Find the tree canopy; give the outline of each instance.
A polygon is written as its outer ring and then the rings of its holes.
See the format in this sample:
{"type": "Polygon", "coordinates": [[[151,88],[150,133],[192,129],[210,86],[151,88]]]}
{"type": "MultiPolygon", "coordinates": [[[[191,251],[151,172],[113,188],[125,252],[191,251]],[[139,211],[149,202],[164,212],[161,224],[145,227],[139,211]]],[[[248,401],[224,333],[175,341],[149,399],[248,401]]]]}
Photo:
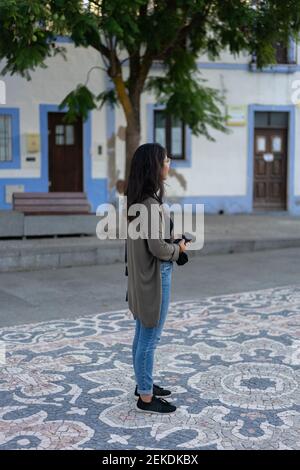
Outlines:
{"type": "Polygon", "coordinates": [[[127,143],[132,141],[129,151],[136,145],[140,129],[140,99],[142,91],[153,90],[158,100],[166,105],[166,111],[183,120],[191,129],[194,134],[203,134],[210,138],[209,127],[225,131],[224,113],[220,106],[224,101],[220,91],[207,85],[199,70],[198,57],[206,53],[211,60],[217,59],[226,47],[235,56],[245,51],[256,56],[258,67],[275,62],[274,44],[278,41],[287,42],[291,36],[297,38],[300,27],[300,0],[178,0],[93,0],[89,1],[75,0],[0,0],[0,59],[5,59],[4,73],[19,74],[29,79],[31,72],[40,66],[45,67],[45,60],[57,54],[65,54],[64,46],[55,41],[56,35],[68,35],[78,47],[94,47],[103,58],[103,67],[113,83],[113,87],[95,94],[82,82],[64,98],[63,104],[68,105],[69,115],[75,117],[78,113],[86,117],[88,111],[108,101],[113,104],[119,103],[124,111],[127,123],[127,143]],[[159,64],[161,73],[152,74],[153,66],[159,64]]]}

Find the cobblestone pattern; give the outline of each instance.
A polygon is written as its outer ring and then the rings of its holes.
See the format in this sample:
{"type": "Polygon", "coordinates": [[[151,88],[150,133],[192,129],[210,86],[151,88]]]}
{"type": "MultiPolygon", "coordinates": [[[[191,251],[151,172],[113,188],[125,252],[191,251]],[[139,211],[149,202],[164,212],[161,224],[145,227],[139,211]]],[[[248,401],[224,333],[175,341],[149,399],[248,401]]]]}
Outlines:
{"type": "Polygon", "coordinates": [[[172,390],[172,400],[178,407],[174,414],[165,416],[138,413],[135,408],[136,401],[133,395],[135,385],[131,357],[134,323],[130,312],[124,310],[99,314],[74,321],[59,321],[2,329],[0,333],[0,343],[6,347],[6,363],[0,363],[0,449],[260,449],[300,449],[300,285],[172,303],[155,361],[155,382],[172,390]]]}

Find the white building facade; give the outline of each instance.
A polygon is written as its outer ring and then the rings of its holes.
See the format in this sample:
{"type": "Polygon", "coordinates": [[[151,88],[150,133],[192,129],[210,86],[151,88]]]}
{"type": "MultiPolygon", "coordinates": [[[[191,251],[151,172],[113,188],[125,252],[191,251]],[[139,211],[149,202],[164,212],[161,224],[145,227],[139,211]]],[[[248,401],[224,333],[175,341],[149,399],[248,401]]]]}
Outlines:
{"type": "MultiPolygon", "coordinates": [[[[252,213],[256,211],[285,211],[292,215],[300,215],[300,51],[292,42],[282,63],[257,71],[248,54],[235,58],[225,52],[217,62],[210,62],[205,56],[198,59],[199,68],[208,85],[224,93],[230,117],[227,123],[229,134],[209,130],[215,141],[209,141],[203,136],[193,136],[189,128],[176,120],[164,119],[160,106],[151,94],[143,93],[141,108],[142,131],[141,143],[157,141],[165,145],[173,156],[166,195],[173,202],[205,204],[205,213],[252,213]]],[[[16,76],[2,76],[0,91],[0,210],[12,210],[12,192],[85,191],[94,213],[99,204],[115,200],[115,182],[124,177],[125,163],[125,149],[124,132],[126,123],[121,107],[103,106],[101,110],[92,110],[85,122],[80,121],[75,125],[67,125],[62,120],[65,111],[57,109],[64,97],[78,85],[86,82],[88,71],[93,67],[102,65],[100,55],[93,49],[76,48],[68,38],[57,38],[67,48],[67,61],[57,56],[48,61],[48,68],[34,71],[31,82],[16,76]]],[[[88,84],[91,91],[98,94],[109,86],[105,72],[95,68],[90,72],[88,84]]]]}

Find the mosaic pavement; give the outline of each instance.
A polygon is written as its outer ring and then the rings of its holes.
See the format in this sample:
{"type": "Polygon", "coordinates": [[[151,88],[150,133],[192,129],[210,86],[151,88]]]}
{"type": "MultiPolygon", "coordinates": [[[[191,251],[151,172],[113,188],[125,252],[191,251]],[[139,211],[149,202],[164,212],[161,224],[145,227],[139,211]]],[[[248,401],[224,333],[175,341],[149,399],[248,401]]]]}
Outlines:
{"type": "Polygon", "coordinates": [[[135,411],[134,383],[131,356],[134,322],[129,311],[125,310],[99,314],[72,321],[61,321],[7,328],[0,331],[0,341],[7,346],[6,364],[0,365],[0,449],[220,449],[300,449],[300,285],[172,303],[162,339],[156,354],[155,382],[173,390],[173,401],[178,407],[176,413],[167,416],[145,415],[135,411]]]}

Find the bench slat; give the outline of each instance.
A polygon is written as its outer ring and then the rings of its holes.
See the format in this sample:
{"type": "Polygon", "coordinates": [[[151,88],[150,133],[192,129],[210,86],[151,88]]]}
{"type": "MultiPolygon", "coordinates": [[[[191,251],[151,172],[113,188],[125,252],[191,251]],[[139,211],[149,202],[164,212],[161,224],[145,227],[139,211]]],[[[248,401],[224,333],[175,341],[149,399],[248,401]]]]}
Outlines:
{"type": "Polygon", "coordinates": [[[19,193],[14,191],[13,196],[13,197],[17,199],[38,198],[44,199],[53,198],[58,198],[58,199],[66,197],[69,198],[86,198],[86,193],[82,192],[65,192],[67,193],[61,192],[51,192],[47,193],[33,192],[23,192],[19,193]]]}
{"type": "Polygon", "coordinates": [[[53,192],[47,193],[32,193],[13,193],[13,208],[15,211],[22,212],[26,214],[90,214],[91,207],[86,196],[86,193],[82,192],[78,192],[72,193],[68,192],[64,193],[57,193],[53,192]]]}
{"type": "Polygon", "coordinates": [[[89,212],[90,206],[89,208],[89,205],[84,206],[83,205],[79,206],[66,207],[62,206],[42,206],[44,207],[38,206],[21,206],[16,210],[28,213],[29,212],[37,212],[41,211],[46,212],[54,212],[52,211],[61,212],[67,212],[65,211],[72,212],[79,212],[77,211],[84,212],[89,212]]]}
{"type": "Polygon", "coordinates": [[[45,199],[39,200],[31,199],[28,199],[24,200],[20,200],[16,201],[15,206],[15,207],[32,205],[36,206],[41,205],[39,206],[63,205],[67,206],[78,205],[84,205],[88,204],[86,199],[82,199],[66,200],[65,199],[61,200],[58,199],[54,200],[49,200],[45,199]]]}

